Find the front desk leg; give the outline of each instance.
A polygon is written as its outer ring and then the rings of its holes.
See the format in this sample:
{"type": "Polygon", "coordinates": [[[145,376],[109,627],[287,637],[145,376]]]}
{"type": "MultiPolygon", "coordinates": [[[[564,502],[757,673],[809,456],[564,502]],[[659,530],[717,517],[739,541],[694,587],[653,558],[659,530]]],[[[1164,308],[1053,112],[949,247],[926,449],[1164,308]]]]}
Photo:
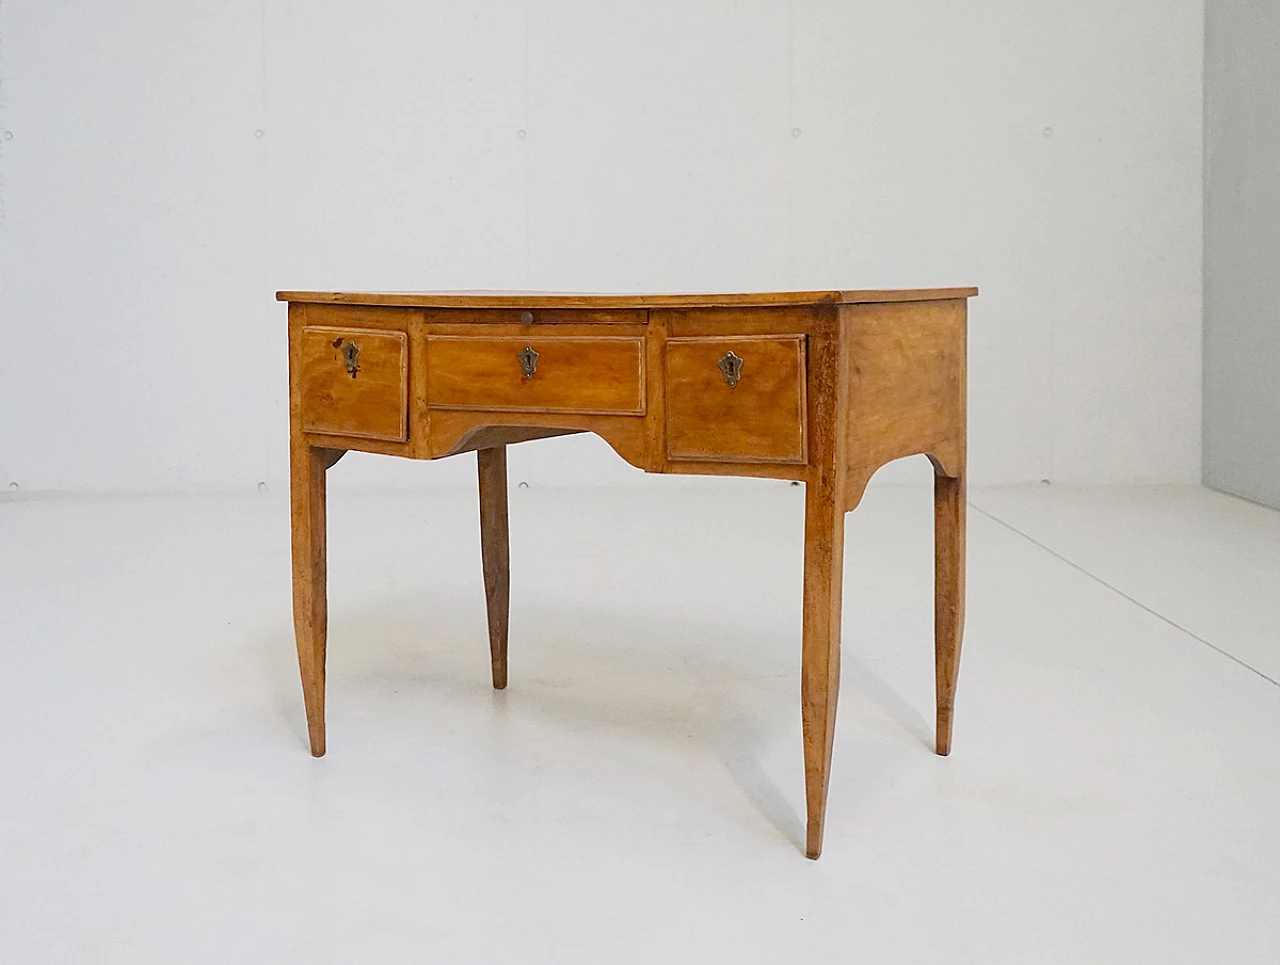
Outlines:
{"type": "Polygon", "coordinates": [[[807,808],[806,856],[816,859],[821,854],[839,683],[844,527],[844,508],[838,499],[834,478],[812,480],[806,484],[802,665],[801,687],[807,808]]]}
{"type": "Polygon", "coordinates": [[[311,752],[316,758],[325,754],[325,668],[327,629],[326,564],[326,470],[342,455],[340,451],[312,447],[298,439],[291,448],[290,480],[291,488],[292,571],[294,625],[311,752]]]}
{"type": "Polygon", "coordinates": [[[966,501],[964,476],[950,477],[938,473],[935,477],[935,655],[936,677],[936,753],[943,756],[950,754],[954,706],[964,622],[965,582],[965,541],[966,501]]]}
{"type": "Polygon", "coordinates": [[[507,657],[510,587],[507,460],[506,446],[477,450],[483,575],[486,596],[493,688],[501,690],[507,686],[507,657]]]}

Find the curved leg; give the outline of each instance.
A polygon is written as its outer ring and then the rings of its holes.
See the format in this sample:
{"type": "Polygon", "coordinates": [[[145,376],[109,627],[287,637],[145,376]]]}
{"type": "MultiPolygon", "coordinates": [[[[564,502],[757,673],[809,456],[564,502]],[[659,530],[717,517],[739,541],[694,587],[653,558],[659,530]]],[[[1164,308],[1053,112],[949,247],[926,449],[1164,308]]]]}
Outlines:
{"type": "Polygon", "coordinates": [[[295,636],[306,712],[311,753],[318,758],[325,753],[325,667],[327,632],[325,476],[326,468],[337,460],[339,451],[314,448],[299,440],[292,445],[290,466],[293,598],[295,636]]]}
{"type": "Polygon", "coordinates": [[[936,474],[935,479],[935,655],[936,677],[936,753],[944,756],[950,753],[954,705],[964,624],[966,487],[963,474],[955,477],[936,474]]]}
{"type": "Polygon", "coordinates": [[[833,479],[808,482],[806,489],[803,615],[802,706],[807,808],[806,856],[816,858],[821,854],[839,683],[844,526],[844,510],[837,497],[833,479]]]}
{"type": "Polygon", "coordinates": [[[490,645],[493,688],[501,690],[507,686],[507,656],[510,585],[507,462],[505,446],[477,450],[482,558],[490,645]]]}

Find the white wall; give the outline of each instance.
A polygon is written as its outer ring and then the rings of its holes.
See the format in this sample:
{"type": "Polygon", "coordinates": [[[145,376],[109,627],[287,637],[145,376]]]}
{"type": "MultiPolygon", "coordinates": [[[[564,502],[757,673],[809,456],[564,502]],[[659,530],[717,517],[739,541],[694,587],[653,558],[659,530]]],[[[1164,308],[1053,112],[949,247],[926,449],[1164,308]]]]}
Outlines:
{"type": "MultiPolygon", "coordinates": [[[[0,20],[0,484],[34,488],[138,489],[275,486],[285,481],[285,310],[269,299],[274,288],[527,287],[600,291],[981,285],[971,312],[971,447],[974,481],[1195,480],[1199,475],[1202,0],[756,2],[689,0],[655,3],[357,0],[3,0],[0,20]]],[[[596,440],[579,436],[513,452],[517,473],[538,483],[639,479],[596,440]]],[[[426,466],[370,457],[343,462],[340,479],[425,482],[470,480],[470,464],[426,466]]],[[[890,478],[928,471],[912,465],[887,472],[890,478]]]]}
{"type": "Polygon", "coordinates": [[[1280,297],[1275,286],[1280,275],[1280,5],[1274,0],[1209,0],[1206,45],[1206,206],[1204,385],[1204,480],[1210,485],[1280,509],[1280,297]]]}

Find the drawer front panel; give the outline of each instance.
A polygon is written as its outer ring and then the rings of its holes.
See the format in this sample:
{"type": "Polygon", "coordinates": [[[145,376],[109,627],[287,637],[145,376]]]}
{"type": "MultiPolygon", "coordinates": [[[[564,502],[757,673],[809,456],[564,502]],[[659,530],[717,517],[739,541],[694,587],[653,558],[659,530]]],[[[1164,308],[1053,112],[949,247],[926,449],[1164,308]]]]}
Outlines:
{"type": "Polygon", "coordinates": [[[802,464],[806,461],[805,336],[790,336],[712,337],[678,337],[666,341],[666,427],[668,459],[685,460],[802,464]]]}
{"type": "Polygon", "coordinates": [[[487,411],[542,412],[642,415],[645,410],[644,338],[612,336],[582,338],[547,336],[531,331],[527,336],[493,338],[481,336],[432,335],[428,337],[428,404],[435,407],[487,411]]]}
{"type": "Polygon", "coordinates": [[[299,335],[298,356],[303,431],[402,442],[408,436],[408,335],[404,332],[324,326],[303,326],[299,335]]]}

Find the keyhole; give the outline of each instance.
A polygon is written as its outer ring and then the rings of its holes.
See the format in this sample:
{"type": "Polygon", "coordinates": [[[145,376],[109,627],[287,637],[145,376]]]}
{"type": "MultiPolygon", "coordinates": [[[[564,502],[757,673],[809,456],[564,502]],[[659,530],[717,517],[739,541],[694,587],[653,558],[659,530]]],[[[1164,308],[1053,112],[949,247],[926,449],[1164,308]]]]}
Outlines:
{"type": "Polygon", "coordinates": [[[740,380],[744,360],[733,352],[729,351],[717,361],[725,382],[730,388],[734,388],[740,380]]]}
{"type": "Polygon", "coordinates": [[[357,376],[359,370],[358,361],[360,350],[358,345],[353,341],[349,341],[341,348],[341,352],[347,372],[351,375],[353,379],[357,376]]]}

